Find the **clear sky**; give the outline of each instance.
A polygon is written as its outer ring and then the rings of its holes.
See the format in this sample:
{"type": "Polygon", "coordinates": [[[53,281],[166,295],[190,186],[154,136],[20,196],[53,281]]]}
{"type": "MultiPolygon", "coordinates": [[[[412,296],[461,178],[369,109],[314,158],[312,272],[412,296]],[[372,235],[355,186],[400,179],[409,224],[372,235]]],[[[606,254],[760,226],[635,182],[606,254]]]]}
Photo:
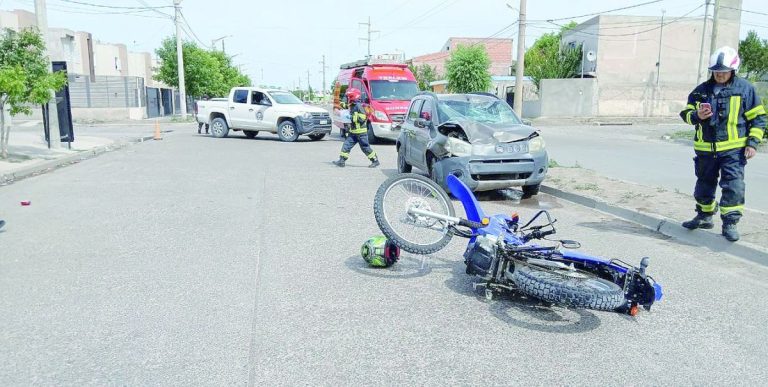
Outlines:
{"type": "MultiPolygon", "coordinates": [[[[517,12],[506,6],[518,7],[518,0],[396,0],[380,1],[358,0],[182,0],[182,11],[189,26],[191,39],[210,47],[212,39],[232,35],[224,40],[226,51],[255,82],[291,88],[299,85],[306,87],[308,70],[312,88],[318,89],[322,80],[321,61],[324,54],[327,62],[326,84],[330,83],[337,73],[340,64],[364,58],[367,50],[367,27],[358,23],[367,23],[369,15],[373,31],[370,50],[373,54],[403,52],[409,57],[436,52],[452,36],[485,38],[491,36],[517,39],[517,26],[511,26],[517,19],[517,12]]],[[[173,21],[158,12],[173,14],[172,0],[73,0],[82,4],[59,0],[47,0],[49,26],[90,32],[99,41],[126,44],[131,51],[153,52],[163,38],[174,33],[173,21]],[[147,7],[168,7],[139,11],[127,7],[147,7]]],[[[652,0],[528,0],[528,19],[533,21],[527,31],[526,46],[530,46],[537,36],[558,28],[544,20],[570,17],[641,4],[652,0]]],[[[703,17],[703,0],[665,0],[611,14],[659,16],[663,8],[667,17],[681,16],[691,12],[688,17],[703,17]]],[[[761,37],[768,39],[768,16],[744,12],[742,16],[742,38],[750,28],[756,30],[761,37]]],[[[21,9],[34,10],[34,0],[0,0],[0,10],[21,9]]],[[[743,0],[742,9],[768,14],[768,0],[743,0]]],[[[579,23],[591,17],[572,18],[579,23]]],[[[221,40],[216,46],[221,49],[221,40]]]]}

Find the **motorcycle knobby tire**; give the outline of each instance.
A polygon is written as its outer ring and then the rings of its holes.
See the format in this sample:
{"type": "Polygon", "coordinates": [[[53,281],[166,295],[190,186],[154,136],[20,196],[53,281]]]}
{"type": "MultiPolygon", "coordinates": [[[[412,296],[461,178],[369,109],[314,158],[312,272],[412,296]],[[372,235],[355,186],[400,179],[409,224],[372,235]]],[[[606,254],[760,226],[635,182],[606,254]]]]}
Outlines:
{"type": "Polygon", "coordinates": [[[377,224],[386,237],[403,250],[413,254],[426,255],[436,252],[444,248],[451,241],[453,234],[450,232],[446,233],[439,241],[428,245],[423,245],[415,244],[399,236],[388,223],[384,214],[384,195],[391,186],[400,180],[409,179],[417,180],[424,184],[433,188],[435,192],[439,193],[448,205],[448,211],[450,216],[455,216],[455,211],[451,199],[445,191],[430,179],[421,175],[410,173],[404,173],[395,175],[386,180],[377,190],[374,200],[374,213],[377,224]]]}
{"type": "Polygon", "coordinates": [[[626,303],[623,289],[614,283],[600,278],[574,278],[551,273],[545,270],[538,270],[529,266],[517,265],[512,276],[513,280],[523,293],[541,300],[555,304],[573,307],[607,311],[615,310],[626,303]]]}

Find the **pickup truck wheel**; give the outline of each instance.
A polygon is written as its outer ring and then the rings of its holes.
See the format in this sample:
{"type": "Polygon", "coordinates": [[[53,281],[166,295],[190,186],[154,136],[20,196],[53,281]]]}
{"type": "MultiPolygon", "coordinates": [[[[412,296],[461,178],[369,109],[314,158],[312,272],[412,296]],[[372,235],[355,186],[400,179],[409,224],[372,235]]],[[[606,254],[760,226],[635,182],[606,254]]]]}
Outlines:
{"type": "Polygon", "coordinates": [[[250,139],[251,139],[255,138],[259,131],[245,130],[243,132],[246,137],[250,139]]]}
{"type": "Polygon", "coordinates": [[[278,128],[278,135],[281,141],[289,142],[293,142],[297,139],[299,134],[294,122],[291,120],[286,120],[281,123],[278,128]]]}
{"type": "Polygon", "coordinates": [[[376,137],[371,124],[369,122],[367,132],[369,144],[374,144],[378,143],[378,138],[376,137]]]}
{"type": "Polygon", "coordinates": [[[307,136],[313,141],[317,141],[323,139],[325,136],[325,134],[323,133],[319,134],[314,134],[307,136]]]}
{"type": "Polygon", "coordinates": [[[227,124],[226,120],[220,117],[218,117],[212,120],[211,127],[211,132],[213,136],[219,138],[223,138],[227,136],[229,131],[229,128],[227,124]]]}

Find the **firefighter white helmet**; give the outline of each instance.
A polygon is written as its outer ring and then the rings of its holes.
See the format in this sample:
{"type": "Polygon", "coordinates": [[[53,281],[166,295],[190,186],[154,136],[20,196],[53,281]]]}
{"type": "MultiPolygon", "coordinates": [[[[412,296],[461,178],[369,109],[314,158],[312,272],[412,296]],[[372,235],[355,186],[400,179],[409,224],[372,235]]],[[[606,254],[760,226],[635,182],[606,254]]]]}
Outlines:
{"type": "Polygon", "coordinates": [[[724,46],[716,50],[711,56],[709,62],[709,70],[715,72],[723,72],[738,71],[740,64],[740,58],[736,49],[726,46],[724,46]]]}

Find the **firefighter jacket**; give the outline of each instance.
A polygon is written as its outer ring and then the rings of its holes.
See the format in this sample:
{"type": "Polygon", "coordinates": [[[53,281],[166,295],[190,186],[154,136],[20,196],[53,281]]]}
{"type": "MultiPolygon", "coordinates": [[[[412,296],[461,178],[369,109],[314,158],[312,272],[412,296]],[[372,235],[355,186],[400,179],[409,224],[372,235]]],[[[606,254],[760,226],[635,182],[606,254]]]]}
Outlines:
{"type": "Polygon", "coordinates": [[[368,106],[365,104],[357,102],[352,104],[350,110],[351,125],[350,134],[363,134],[367,133],[368,123],[368,106]]]}
{"type": "Polygon", "coordinates": [[[714,91],[716,82],[713,77],[696,87],[688,97],[687,107],[679,114],[687,124],[695,125],[696,131],[694,141],[694,148],[697,153],[716,153],[741,148],[748,146],[756,148],[763,138],[766,130],[766,112],[753,86],[747,81],[734,75],[730,82],[715,95],[714,91]],[[702,103],[710,103],[713,114],[709,119],[700,120],[697,111],[702,103]]]}

